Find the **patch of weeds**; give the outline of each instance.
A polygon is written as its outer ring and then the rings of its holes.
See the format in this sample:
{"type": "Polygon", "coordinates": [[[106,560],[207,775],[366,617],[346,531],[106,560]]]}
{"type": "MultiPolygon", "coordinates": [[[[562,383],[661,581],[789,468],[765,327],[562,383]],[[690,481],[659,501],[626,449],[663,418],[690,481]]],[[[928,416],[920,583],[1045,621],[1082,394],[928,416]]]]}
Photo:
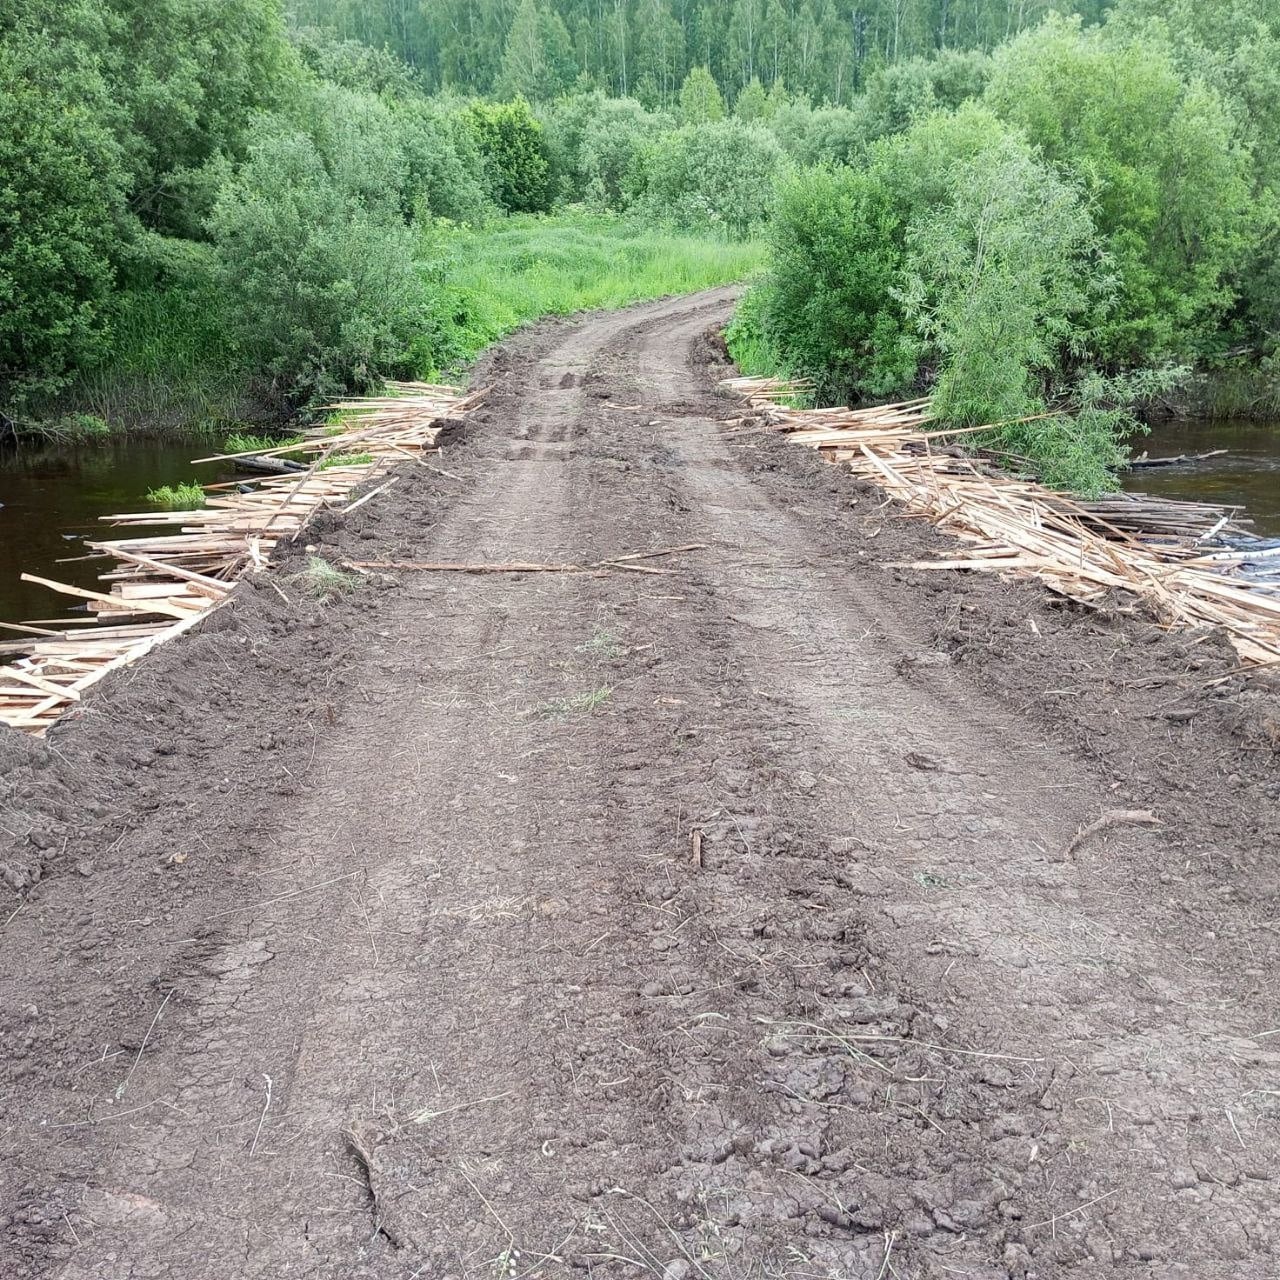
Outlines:
{"type": "Polygon", "coordinates": [[[293,445],[301,445],[304,441],[302,436],[275,437],[239,431],[233,431],[226,436],[223,442],[224,450],[228,453],[250,453],[261,452],[293,445]]]}
{"type": "Polygon", "coordinates": [[[322,602],[348,594],[356,588],[360,580],[359,574],[339,568],[318,555],[310,555],[304,570],[294,576],[292,580],[300,584],[309,595],[322,602]]]}
{"type": "Polygon", "coordinates": [[[161,510],[174,511],[188,511],[203,509],[207,502],[205,491],[199,483],[193,481],[170,485],[166,485],[148,490],[146,497],[148,502],[161,510]]]}
{"type": "Polygon", "coordinates": [[[317,470],[321,471],[342,466],[367,465],[373,463],[373,455],[366,453],[334,454],[320,463],[317,470]]]}
{"type": "Polygon", "coordinates": [[[602,686],[596,689],[577,694],[567,698],[558,699],[542,704],[539,710],[544,716],[563,715],[593,712],[609,700],[613,689],[608,686],[602,686]]]}
{"type": "Polygon", "coordinates": [[[601,660],[616,659],[622,657],[625,652],[617,637],[604,628],[596,627],[591,638],[577,648],[577,652],[591,656],[601,660]]]}
{"type": "Polygon", "coordinates": [[[101,417],[88,413],[73,413],[54,419],[15,424],[14,430],[18,437],[57,442],[73,442],[99,439],[112,434],[112,427],[101,417]]]}

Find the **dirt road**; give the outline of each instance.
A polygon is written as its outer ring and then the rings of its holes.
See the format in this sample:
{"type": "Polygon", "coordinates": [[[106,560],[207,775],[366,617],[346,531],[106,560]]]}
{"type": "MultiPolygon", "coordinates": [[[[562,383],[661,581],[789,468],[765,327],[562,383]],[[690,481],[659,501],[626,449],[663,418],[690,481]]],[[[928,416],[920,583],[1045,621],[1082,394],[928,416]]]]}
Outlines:
{"type": "Polygon", "coordinates": [[[495,354],[482,374],[495,393],[437,474],[410,467],[393,490],[311,536],[332,560],[585,561],[693,542],[706,548],[599,575],[392,575],[324,605],[305,598],[293,565],[253,584],[201,634],[115,682],[45,744],[4,741],[1,870],[16,893],[0,911],[0,1276],[75,1280],[480,1277],[1139,1278],[1233,1280],[1278,1275],[1280,1112],[1276,727],[1270,701],[1241,687],[1212,637],[1164,637],[1140,618],[1059,609],[1039,590],[892,568],[928,550],[933,536],[785,441],[722,423],[742,410],[714,392],[709,327],[728,312],[724,291],[531,331],[495,354]],[[1106,813],[1146,810],[1159,824],[1088,827],[1106,813]]]}

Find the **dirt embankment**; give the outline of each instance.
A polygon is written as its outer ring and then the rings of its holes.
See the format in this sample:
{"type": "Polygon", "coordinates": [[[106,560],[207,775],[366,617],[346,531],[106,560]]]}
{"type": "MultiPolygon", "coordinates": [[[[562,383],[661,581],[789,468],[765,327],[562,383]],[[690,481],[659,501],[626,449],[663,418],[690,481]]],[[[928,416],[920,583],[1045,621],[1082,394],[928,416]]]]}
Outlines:
{"type": "Polygon", "coordinates": [[[124,1278],[597,1276],[1223,1280],[1277,1275],[1280,1061],[1275,699],[1243,686],[1212,636],[1165,636],[1139,616],[1060,608],[1038,589],[885,567],[927,553],[936,537],[784,440],[718,427],[741,409],[712,390],[716,349],[704,334],[731,297],[722,292],[534,330],[497,351],[482,374],[495,393],[447,464],[458,480],[407,467],[397,488],[310,536],[330,559],[591,561],[661,546],[707,544],[661,565],[679,572],[471,577],[403,573],[321,606],[303,596],[292,565],[246,587],[199,635],[116,679],[44,743],[4,738],[0,862],[13,895],[0,912],[0,1276],[124,1278]],[[1116,811],[1150,811],[1157,824],[1093,823],[1116,811]]]}

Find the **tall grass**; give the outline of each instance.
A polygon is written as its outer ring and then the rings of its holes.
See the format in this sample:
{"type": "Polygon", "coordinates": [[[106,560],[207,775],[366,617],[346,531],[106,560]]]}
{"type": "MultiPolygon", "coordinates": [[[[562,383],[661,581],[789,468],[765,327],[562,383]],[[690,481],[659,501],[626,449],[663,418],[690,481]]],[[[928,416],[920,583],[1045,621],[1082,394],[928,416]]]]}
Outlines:
{"type": "MultiPolygon", "coordinates": [[[[436,294],[437,329],[421,336],[418,374],[426,378],[459,373],[488,346],[538,317],[612,308],[742,280],[763,265],[764,244],[669,231],[610,216],[572,212],[555,215],[506,217],[480,229],[431,227],[422,231],[420,263],[436,294]]],[[[260,416],[248,393],[261,369],[247,368],[232,335],[211,264],[199,254],[188,278],[164,287],[127,290],[118,295],[113,318],[114,352],[110,362],[87,374],[39,415],[52,420],[87,411],[119,429],[169,430],[199,428],[221,431],[248,413],[260,416]]]]}
{"type": "Polygon", "coordinates": [[[695,291],[745,279],[763,266],[764,242],[730,240],[709,235],[677,234],[659,227],[650,229],[624,219],[582,214],[563,214],[550,217],[512,217],[490,229],[449,231],[440,244],[444,281],[454,322],[455,362],[471,361],[481,350],[523,325],[545,316],[562,316],[585,310],[622,308],[633,303],[695,291]]]}

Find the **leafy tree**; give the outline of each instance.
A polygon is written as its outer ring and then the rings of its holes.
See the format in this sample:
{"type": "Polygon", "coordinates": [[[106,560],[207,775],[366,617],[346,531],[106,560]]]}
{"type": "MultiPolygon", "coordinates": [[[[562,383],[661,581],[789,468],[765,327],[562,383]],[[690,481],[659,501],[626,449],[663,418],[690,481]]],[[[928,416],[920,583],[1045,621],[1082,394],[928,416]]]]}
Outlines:
{"type": "Polygon", "coordinates": [[[626,99],[606,99],[586,126],[582,138],[580,161],[585,184],[584,194],[595,203],[607,209],[621,210],[629,205],[637,193],[639,160],[646,144],[671,128],[670,118],[646,112],[637,102],[626,99]]]}
{"type": "Polygon", "coordinates": [[[729,120],[699,126],[687,125],[650,146],[642,163],[646,209],[655,216],[667,218],[684,227],[724,228],[736,235],[746,235],[767,221],[773,205],[776,182],[784,167],[784,155],[775,138],[766,129],[729,120]]]}
{"type": "Polygon", "coordinates": [[[484,164],[474,133],[465,118],[438,102],[417,95],[397,101],[391,106],[398,147],[403,161],[400,211],[407,222],[424,208],[432,215],[464,223],[481,224],[496,210],[486,189],[484,164]]]}
{"type": "Polygon", "coordinates": [[[0,112],[0,410],[15,412],[31,394],[58,390],[78,364],[89,363],[105,352],[116,246],[128,226],[124,201],[128,184],[126,157],[111,125],[117,116],[102,69],[109,26],[98,5],[71,0],[57,25],[45,25],[52,14],[41,6],[30,6],[12,26],[0,29],[0,82],[4,87],[4,110],[0,112]]]}
{"type": "Polygon", "coordinates": [[[1231,301],[1227,275],[1242,250],[1249,191],[1246,159],[1221,98],[1203,82],[1181,78],[1167,44],[1083,30],[1078,21],[1053,19],[997,50],[985,99],[1006,119],[1023,129],[1051,162],[1083,182],[1119,276],[1118,304],[1098,338],[1101,352],[1112,362],[1133,366],[1165,353],[1194,353],[1202,349],[1231,301]]]}
{"type": "Polygon", "coordinates": [[[399,98],[406,97],[423,90],[421,78],[410,65],[386,48],[374,48],[357,40],[341,39],[329,28],[307,27],[292,31],[291,41],[303,65],[320,78],[350,89],[361,89],[399,98]]]}
{"type": "Polygon", "coordinates": [[[753,77],[738,95],[734,107],[734,117],[746,123],[750,123],[762,120],[768,113],[769,99],[758,78],[753,77]]]}
{"type": "Polygon", "coordinates": [[[923,212],[909,232],[904,301],[929,345],[943,360],[933,405],[938,416],[963,427],[1005,421],[1043,410],[1045,387],[1060,384],[1071,354],[1084,351],[1088,330],[1108,283],[1095,230],[1078,192],[1038,161],[1020,138],[1008,133],[975,156],[954,165],[949,172],[949,199],[939,207],[923,212]]]}
{"type": "Polygon", "coordinates": [[[284,36],[279,0],[222,0],[212,7],[201,0],[104,0],[114,17],[111,76],[113,93],[130,120],[121,137],[134,172],[130,206],[148,226],[185,235],[198,235],[207,206],[200,202],[212,189],[197,176],[205,166],[244,155],[250,125],[259,112],[284,104],[296,81],[297,64],[284,36]]]}
{"type": "Polygon", "coordinates": [[[549,210],[553,193],[550,180],[550,166],[542,127],[523,98],[500,104],[474,103],[470,109],[470,118],[480,151],[488,166],[494,198],[508,212],[544,212],[549,210]]]}
{"type": "Polygon", "coordinates": [[[684,124],[703,124],[722,120],[725,115],[724,100],[716,83],[707,67],[694,67],[688,73],[680,90],[680,114],[684,124]]]}
{"type": "Polygon", "coordinates": [[[361,191],[343,189],[312,139],[273,120],[234,182],[225,189],[211,216],[211,228],[224,268],[224,285],[234,329],[249,367],[269,372],[275,393],[290,402],[315,400],[344,387],[371,387],[384,375],[412,375],[428,362],[425,345],[436,326],[431,301],[414,256],[413,236],[395,212],[371,207],[361,191]]]}
{"type": "Polygon", "coordinates": [[[506,41],[496,87],[500,97],[522,97],[535,100],[551,97],[563,90],[571,78],[573,69],[572,46],[568,31],[559,15],[549,8],[539,9],[534,0],[521,0],[506,41]]]}

